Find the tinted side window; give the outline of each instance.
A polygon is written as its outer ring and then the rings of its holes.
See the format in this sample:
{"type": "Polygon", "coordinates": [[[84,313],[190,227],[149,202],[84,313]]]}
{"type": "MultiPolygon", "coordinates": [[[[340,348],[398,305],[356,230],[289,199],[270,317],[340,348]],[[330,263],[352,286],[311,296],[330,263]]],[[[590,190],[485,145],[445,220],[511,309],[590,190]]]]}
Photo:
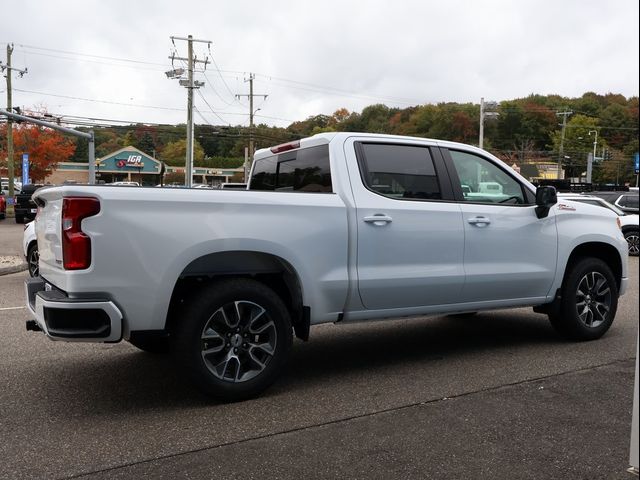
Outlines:
{"type": "Polygon", "coordinates": [[[362,143],[361,173],[363,181],[368,188],[376,193],[393,198],[416,199],[442,199],[442,194],[431,155],[428,148],[420,146],[362,143]]]}
{"type": "Polygon", "coordinates": [[[639,197],[637,196],[630,195],[626,195],[621,197],[618,203],[622,206],[630,208],[638,208],[639,206],[639,197]]]}
{"type": "Polygon", "coordinates": [[[273,190],[276,188],[277,172],[277,156],[274,156],[265,158],[255,162],[252,176],[250,182],[250,190],[273,190]]]}
{"type": "Polygon", "coordinates": [[[332,192],[332,186],[328,146],[324,145],[285,153],[262,159],[256,162],[253,175],[251,179],[250,190],[313,192],[319,192],[328,193],[332,192]]]}
{"type": "Polygon", "coordinates": [[[451,150],[450,153],[461,184],[464,200],[469,202],[478,203],[525,204],[531,203],[523,197],[523,190],[521,184],[506,172],[486,159],[470,153],[451,150]]]}

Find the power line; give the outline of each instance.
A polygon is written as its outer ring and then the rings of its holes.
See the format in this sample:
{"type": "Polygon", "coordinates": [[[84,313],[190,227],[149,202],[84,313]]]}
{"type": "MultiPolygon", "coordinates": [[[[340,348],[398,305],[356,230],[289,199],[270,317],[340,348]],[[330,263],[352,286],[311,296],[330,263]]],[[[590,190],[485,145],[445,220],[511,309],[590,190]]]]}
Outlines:
{"type": "Polygon", "coordinates": [[[364,98],[384,100],[388,100],[397,103],[412,104],[419,104],[422,102],[412,99],[398,97],[375,95],[368,95],[333,87],[310,83],[273,76],[258,73],[256,75],[264,77],[270,80],[304,86],[302,87],[291,87],[307,90],[319,91],[332,94],[356,98],[364,98]]]}
{"type": "Polygon", "coordinates": [[[60,50],[56,49],[33,46],[29,45],[19,44],[20,47],[30,49],[46,51],[74,55],[85,57],[97,58],[101,59],[114,60],[121,62],[126,62],[140,64],[153,65],[165,67],[167,65],[162,63],[144,61],[131,59],[99,55],[89,54],[64,50],[60,50]]]}
{"type": "Polygon", "coordinates": [[[230,123],[223,118],[217,113],[214,110],[208,102],[200,90],[198,89],[197,91],[199,94],[201,98],[207,106],[212,114],[213,114],[218,118],[224,123],[228,124],[230,123]]]}
{"type": "Polygon", "coordinates": [[[19,89],[15,89],[13,90],[25,93],[30,93],[40,95],[62,98],[85,101],[99,103],[112,104],[117,105],[134,107],[176,111],[184,111],[184,108],[166,107],[147,105],[136,104],[121,102],[102,100],[79,97],[66,95],[54,94],[29,90],[19,89]]]}
{"type": "MultiPolygon", "coordinates": [[[[129,65],[110,62],[97,61],[97,60],[80,59],[81,62],[103,65],[110,66],[116,66],[125,68],[129,68],[139,70],[156,71],[161,71],[167,69],[167,64],[162,67],[154,67],[154,68],[135,65],[129,65]]],[[[71,61],[77,61],[78,59],[73,58],[59,55],[55,55],[43,53],[33,52],[28,51],[29,55],[35,55],[66,60],[71,61]]]]}
{"type": "Polygon", "coordinates": [[[213,88],[213,83],[203,71],[203,73],[204,77],[212,88],[212,90],[219,99],[228,106],[232,106],[234,104],[230,102],[228,102],[219,94],[215,88],[213,88]]]}
{"type": "Polygon", "coordinates": [[[220,78],[227,89],[232,98],[236,98],[234,94],[224,79],[221,73],[220,69],[217,64],[211,53],[210,48],[210,44],[209,47],[209,51],[211,60],[220,78]]]}

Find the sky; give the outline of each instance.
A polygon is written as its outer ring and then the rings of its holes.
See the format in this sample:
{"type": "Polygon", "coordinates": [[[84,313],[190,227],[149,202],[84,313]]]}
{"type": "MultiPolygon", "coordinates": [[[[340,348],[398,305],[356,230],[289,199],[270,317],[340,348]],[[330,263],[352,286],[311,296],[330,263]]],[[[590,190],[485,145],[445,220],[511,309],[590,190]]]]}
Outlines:
{"type": "MultiPolygon", "coordinates": [[[[13,75],[13,105],[28,109],[44,109],[64,122],[80,122],[87,118],[113,122],[174,124],[187,122],[187,90],[163,72],[185,65],[169,55],[187,57],[187,42],[169,38],[189,36],[212,43],[193,43],[197,60],[209,59],[205,69],[198,63],[195,79],[206,83],[194,95],[196,124],[249,125],[249,105],[247,97],[249,74],[255,74],[254,87],[254,99],[255,123],[282,126],[319,114],[330,115],[340,107],[359,112],[368,105],[379,103],[401,108],[428,103],[498,101],[524,97],[533,93],[578,97],[587,91],[639,96],[639,2],[635,0],[462,0],[310,1],[127,0],[0,0],[0,60],[6,65],[6,44],[14,44],[12,67],[29,70],[24,76],[13,75]]],[[[6,85],[3,77],[0,83],[0,106],[6,107],[6,85]]]]}

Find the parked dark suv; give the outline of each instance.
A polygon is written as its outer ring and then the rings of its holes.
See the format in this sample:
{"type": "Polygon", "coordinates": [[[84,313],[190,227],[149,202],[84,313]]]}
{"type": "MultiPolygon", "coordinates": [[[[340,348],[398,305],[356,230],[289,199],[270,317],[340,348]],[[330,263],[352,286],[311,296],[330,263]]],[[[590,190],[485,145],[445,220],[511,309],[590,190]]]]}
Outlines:
{"type": "Polygon", "coordinates": [[[639,192],[592,192],[592,194],[601,198],[615,205],[626,213],[637,214],[639,213],[639,192]]]}
{"type": "Polygon", "coordinates": [[[31,198],[33,193],[44,185],[36,184],[23,185],[21,193],[15,195],[15,219],[16,223],[23,223],[26,221],[31,221],[35,218],[37,210],[37,206],[31,198]]]}

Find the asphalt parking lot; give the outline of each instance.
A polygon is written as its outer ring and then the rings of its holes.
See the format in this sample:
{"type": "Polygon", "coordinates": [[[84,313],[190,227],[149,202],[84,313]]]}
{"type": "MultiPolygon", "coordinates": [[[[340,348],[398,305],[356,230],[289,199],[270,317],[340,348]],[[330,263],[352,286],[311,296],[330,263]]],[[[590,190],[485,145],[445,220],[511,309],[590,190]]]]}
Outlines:
{"type": "MultiPolygon", "coordinates": [[[[0,277],[0,478],[85,478],[96,479],[129,478],[348,478],[627,479],[633,383],[638,325],[638,258],[630,262],[630,291],[621,300],[616,321],[607,336],[596,342],[572,343],[560,340],[544,317],[524,308],[482,314],[469,319],[437,317],[353,325],[330,325],[313,328],[310,343],[296,342],[290,369],[277,384],[259,399],[233,404],[219,404],[202,397],[174,368],[169,358],[142,353],[126,343],[107,345],[55,343],[23,328],[29,314],[22,306],[24,272],[0,277]]],[[[2,243],[17,226],[0,225],[2,243]]]]}

